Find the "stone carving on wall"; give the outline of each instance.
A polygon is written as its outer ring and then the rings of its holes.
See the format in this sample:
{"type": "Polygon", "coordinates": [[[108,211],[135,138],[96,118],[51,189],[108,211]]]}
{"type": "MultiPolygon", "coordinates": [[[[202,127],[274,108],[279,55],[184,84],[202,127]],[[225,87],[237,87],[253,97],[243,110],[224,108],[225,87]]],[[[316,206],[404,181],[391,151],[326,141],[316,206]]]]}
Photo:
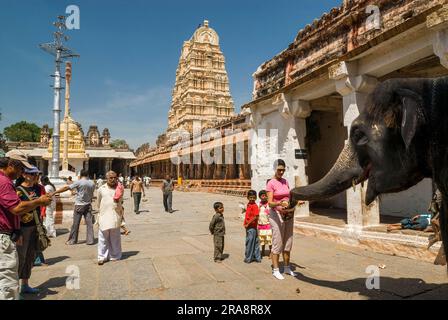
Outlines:
{"type": "Polygon", "coordinates": [[[100,134],[98,130],[98,127],[94,125],[90,126],[88,131],[87,136],[88,145],[94,147],[99,147],[100,145],[100,134]]]}
{"type": "Polygon", "coordinates": [[[109,146],[110,144],[110,133],[108,128],[106,128],[103,130],[102,145],[105,146],[109,146]]]}
{"type": "Polygon", "coordinates": [[[50,132],[49,127],[48,125],[44,125],[41,130],[40,137],[40,143],[42,146],[47,147],[50,141],[50,132]]]}

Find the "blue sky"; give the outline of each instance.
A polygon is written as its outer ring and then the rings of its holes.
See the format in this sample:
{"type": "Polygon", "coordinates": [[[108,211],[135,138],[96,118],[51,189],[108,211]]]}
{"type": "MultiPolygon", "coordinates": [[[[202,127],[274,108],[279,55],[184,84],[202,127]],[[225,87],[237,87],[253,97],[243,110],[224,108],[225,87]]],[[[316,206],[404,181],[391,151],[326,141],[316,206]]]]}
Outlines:
{"type": "Polygon", "coordinates": [[[88,0],[31,0],[27,1],[11,0],[0,0],[0,108],[2,115],[0,130],[13,123],[23,120],[35,122],[40,126],[46,123],[52,125],[53,94],[50,87],[54,65],[52,57],[39,49],[38,44],[52,41],[53,22],[58,14],[64,14],[67,5],[77,5],[81,12],[81,29],[66,32],[71,38],[67,44],[82,56],[73,63],[71,98],[72,113],[75,120],[81,123],[86,133],[90,124],[97,124],[101,130],[106,127],[110,129],[112,138],[124,138],[134,149],[146,142],[154,143],[158,135],[164,132],[167,126],[167,116],[171,101],[171,93],[175,80],[175,74],[183,42],[191,37],[198,25],[207,19],[220,36],[221,48],[226,58],[226,66],[237,113],[241,106],[251,100],[252,85],[252,75],[261,64],[286,48],[293,40],[300,29],[334,7],[340,5],[341,0],[294,0],[260,1],[254,0],[198,1],[88,0]]]}

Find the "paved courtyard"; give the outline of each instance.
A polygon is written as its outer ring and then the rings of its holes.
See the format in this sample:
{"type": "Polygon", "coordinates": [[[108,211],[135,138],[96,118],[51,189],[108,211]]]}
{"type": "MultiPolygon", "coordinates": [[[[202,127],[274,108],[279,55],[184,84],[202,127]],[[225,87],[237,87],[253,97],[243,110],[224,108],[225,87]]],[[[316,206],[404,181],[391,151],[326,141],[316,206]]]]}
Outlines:
{"type": "Polygon", "coordinates": [[[445,268],[423,262],[374,253],[318,239],[296,235],[291,263],[300,275],[296,278],[286,276],[284,281],[275,280],[271,274],[271,261],[265,258],[261,264],[244,264],[243,257],[245,236],[238,204],[245,199],[228,196],[200,193],[174,193],[174,207],[177,211],[172,214],[164,213],[160,189],[153,188],[148,191],[147,202],[142,203],[142,213],[138,216],[133,213],[128,189],[126,192],[126,216],[131,235],[122,238],[124,260],[99,266],[95,263],[97,246],[85,246],[85,225],[81,226],[80,239],[81,243],[75,246],[65,246],[69,225],[58,225],[59,236],[45,253],[49,266],[34,268],[30,284],[42,288],[42,293],[35,297],[26,295],[26,299],[167,299],[209,300],[226,299],[233,300],[278,299],[448,299],[448,276],[445,268]],[[225,206],[225,215],[227,231],[225,249],[228,258],[221,264],[214,263],[212,238],[208,231],[208,225],[213,213],[212,205],[216,201],[222,201],[225,206]],[[365,270],[370,266],[381,266],[380,290],[368,290],[365,283],[369,275],[365,270]]]}

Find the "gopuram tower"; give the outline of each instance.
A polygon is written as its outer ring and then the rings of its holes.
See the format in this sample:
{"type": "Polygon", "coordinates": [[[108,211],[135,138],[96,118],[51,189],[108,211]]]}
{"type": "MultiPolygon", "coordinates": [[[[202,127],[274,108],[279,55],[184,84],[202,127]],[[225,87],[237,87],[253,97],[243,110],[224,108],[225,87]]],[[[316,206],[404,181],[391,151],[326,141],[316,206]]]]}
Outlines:
{"type": "Polygon", "coordinates": [[[215,30],[209,27],[208,21],[204,21],[204,24],[197,29],[191,39],[184,42],[180,59],[176,74],[176,81],[172,96],[172,102],[169,114],[167,136],[170,140],[176,137],[175,132],[179,129],[184,131],[193,132],[193,125],[203,127],[211,126],[214,122],[227,119],[235,115],[234,110],[234,103],[229,90],[229,82],[225,66],[225,59],[219,45],[219,37],[215,30]]]}

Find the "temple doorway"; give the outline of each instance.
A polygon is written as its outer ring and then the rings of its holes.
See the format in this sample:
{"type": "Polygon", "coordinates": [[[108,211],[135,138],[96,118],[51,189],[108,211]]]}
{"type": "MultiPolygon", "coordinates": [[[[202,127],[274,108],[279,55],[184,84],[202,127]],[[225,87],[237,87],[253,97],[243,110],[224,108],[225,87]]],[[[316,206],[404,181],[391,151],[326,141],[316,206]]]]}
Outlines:
{"type": "MultiPolygon", "coordinates": [[[[347,136],[347,131],[343,124],[342,113],[336,110],[332,111],[313,111],[311,115],[306,121],[307,127],[307,134],[306,141],[308,153],[308,165],[306,168],[309,184],[315,183],[324,177],[329,171],[335,163],[344,147],[347,136]]],[[[346,217],[347,202],[345,192],[326,200],[311,202],[309,207],[313,212],[318,213],[326,214],[325,212],[330,213],[331,210],[346,217]],[[329,210],[323,210],[321,209],[331,209],[329,210]]]]}

